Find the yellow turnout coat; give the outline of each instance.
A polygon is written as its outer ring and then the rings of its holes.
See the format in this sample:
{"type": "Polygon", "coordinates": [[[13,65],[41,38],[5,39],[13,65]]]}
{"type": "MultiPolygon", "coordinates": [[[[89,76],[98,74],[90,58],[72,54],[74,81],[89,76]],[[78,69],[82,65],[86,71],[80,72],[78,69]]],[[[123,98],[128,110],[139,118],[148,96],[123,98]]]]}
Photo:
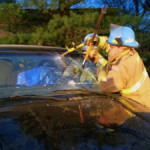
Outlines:
{"type": "MultiPolygon", "coordinates": [[[[100,71],[98,73],[98,83],[101,90],[108,93],[120,92],[122,96],[129,98],[138,102],[148,107],[150,107],[150,79],[147,72],[142,60],[139,55],[133,48],[130,49],[130,48],[115,56],[114,58],[109,60],[107,65],[100,71]],[[105,73],[105,78],[101,78],[103,77],[105,73]]],[[[104,43],[100,43],[99,47],[104,46],[101,48],[108,47],[108,45],[104,39],[103,42],[104,43]]]]}

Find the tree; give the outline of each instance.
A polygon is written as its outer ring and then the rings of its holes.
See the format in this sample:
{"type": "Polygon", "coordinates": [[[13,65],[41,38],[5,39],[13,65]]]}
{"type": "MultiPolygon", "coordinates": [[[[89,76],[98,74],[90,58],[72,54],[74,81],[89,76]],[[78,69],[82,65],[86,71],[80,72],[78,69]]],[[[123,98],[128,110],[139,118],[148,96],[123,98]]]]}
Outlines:
{"type": "Polygon", "coordinates": [[[3,26],[7,27],[9,32],[14,30],[12,29],[17,26],[21,19],[22,15],[22,12],[25,10],[22,10],[20,4],[12,3],[2,3],[0,6],[0,22],[1,26],[3,26]]]}
{"type": "Polygon", "coordinates": [[[76,44],[80,44],[82,41],[85,35],[91,32],[93,32],[93,30],[97,21],[97,18],[99,14],[97,12],[93,13],[87,13],[80,15],[72,12],[71,11],[70,16],[65,16],[55,15],[49,22],[46,28],[45,29],[39,28],[38,27],[35,33],[33,33],[33,37],[32,44],[45,45],[49,45],[65,47],[65,45],[70,46],[72,42],[75,42],[76,44]],[[89,16],[90,14],[90,18],[89,16]]]}
{"type": "Polygon", "coordinates": [[[16,3],[16,0],[0,0],[0,3],[16,3]]]}
{"type": "Polygon", "coordinates": [[[31,1],[27,0],[23,0],[23,3],[21,3],[25,6],[23,7],[30,8],[34,8],[41,9],[39,10],[46,12],[44,11],[48,11],[48,9],[55,10],[59,11],[59,13],[61,16],[64,15],[68,15],[69,9],[74,5],[78,4],[82,2],[84,2],[84,0],[29,0],[31,1]]]}

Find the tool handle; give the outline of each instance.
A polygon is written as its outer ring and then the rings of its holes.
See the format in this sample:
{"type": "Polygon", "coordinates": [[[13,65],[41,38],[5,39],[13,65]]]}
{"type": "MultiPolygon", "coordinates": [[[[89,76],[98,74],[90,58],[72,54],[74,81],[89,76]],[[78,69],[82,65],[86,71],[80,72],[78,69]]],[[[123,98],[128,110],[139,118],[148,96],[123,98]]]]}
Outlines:
{"type": "Polygon", "coordinates": [[[90,51],[93,46],[93,42],[91,42],[86,53],[84,60],[82,64],[82,69],[84,69],[86,61],[87,61],[90,51]]]}
{"type": "Polygon", "coordinates": [[[107,5],[105,5],[104,9],[103,7],[101,13],[98,20],[96,27],[94,31],[94,33],[90,42],[90,44],[86,53],[86,55],[82,64],[82,68],[84,69],[86,61],[87,61],[91,48],[92,50],[94,39],[97,33],[100,26],[101,22],[103,18],[103,15],[106,14],[107,5]]]}

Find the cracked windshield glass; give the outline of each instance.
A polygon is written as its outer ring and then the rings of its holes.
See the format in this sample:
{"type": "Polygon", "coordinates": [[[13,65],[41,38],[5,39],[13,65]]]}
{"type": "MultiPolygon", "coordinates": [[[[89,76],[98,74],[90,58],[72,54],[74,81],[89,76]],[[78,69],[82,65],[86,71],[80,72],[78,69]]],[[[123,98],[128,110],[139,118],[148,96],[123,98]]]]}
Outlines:
{"type": "Polygon", "coordinates": [[[80,54],[74,54],[76,55],[62,57],[58,52],[54,53],[48,52],[37,53],[39,52],[28,52],[22,51],[24,52],[3,52],[0,57],[0,71],[1,69],[0,86],[1,90],[0,94],[0,98],[5,97],[23,95],[35,95],[50,96],[49,92],[52,91],[70,89],[82,89],[86,88],[91,89],[94,87],[95,90],[98,89],[97,84],[97,80],[95,67],[91,61],[87,61],[86,68],[84,69],[81,68],[84,56],[80,54]]]}

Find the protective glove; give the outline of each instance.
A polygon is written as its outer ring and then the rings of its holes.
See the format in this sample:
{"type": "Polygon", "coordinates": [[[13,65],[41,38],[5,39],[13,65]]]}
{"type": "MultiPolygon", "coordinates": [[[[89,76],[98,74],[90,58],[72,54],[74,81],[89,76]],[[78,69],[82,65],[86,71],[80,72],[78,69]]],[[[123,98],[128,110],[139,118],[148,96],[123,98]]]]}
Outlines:
{"type": "Polygon", "coordinates": [[[89,54],[89,58],[93,61],[94,64],[96,64],[96,66],[101,68],[105,66],[107,64],[107,60],[96,50],[98,49],[92,49],[89,54]]]}
{"type": "Polygon", "coordinates": [[[98,52],[98,50],[96,49],[91,49],[89,55],[90,60],[91,59],[94,64],[96,64],[100,58],[101,57],[102,57],[98,52]]]}

